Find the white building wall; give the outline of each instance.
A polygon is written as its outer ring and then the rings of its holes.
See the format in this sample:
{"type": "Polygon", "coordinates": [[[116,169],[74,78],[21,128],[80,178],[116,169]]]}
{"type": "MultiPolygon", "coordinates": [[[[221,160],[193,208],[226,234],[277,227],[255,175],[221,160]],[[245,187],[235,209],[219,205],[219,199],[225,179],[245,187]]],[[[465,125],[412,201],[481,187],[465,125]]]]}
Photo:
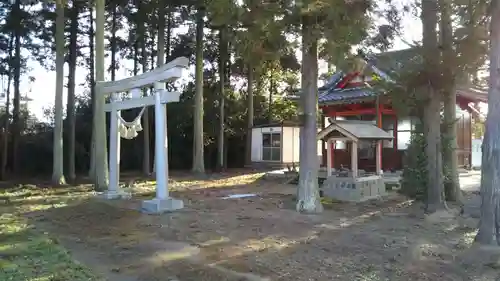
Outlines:
{"type": "MultiPolygon", "coordinates": [[[[320,167],[322,163],[322,156],[323,148],[323,144],[322,140],[318,140],[317,143],[317,152],[318,162],[318,166],[320,167]]],[[[318,129],[318,133],[319,132],[323,129],[318,129]]]]}
{"type": "Polygon", "coordinates": [[[293,162],[297,162],[298,164],[300,157],[300,128],[296,127],[293,128],[293,162]]]}
{"type": "MultiPolygon", "coordinates": [[[[252,162],[262,162],[262,134],[270,132],[282,132],[282,163],[292,163],[294,162],[298,163],[300,158],[300,127],[266,127],[264,128],[252,128],[252,141],[251,158],[252,162]]],[[[317,150],[318,164],[321,164],[322,160],[322,142],[318,140],[317,146],[317,150]]]]}
{"type": "Polygon", "coordinates": [[[482,164],[482,144],[483,140],[481,139],[472,139],[472,144],[471,159],[471,163],[472,167],[476,168],[480,168],[482,164]]]}
{"type": "Polygon", "coordinates": [[[252,140],[251,157],[251,161],[254,162],[260,162],[262,159],[262,132],[261,128],[253,128],[252,131],[252,140]]]}
{"type": "MultiPolygon", "coordinates": [[[[297,162],[298,164],[300,157],[300,128],[298,127],[293,127],[295,128],[290,128],[293,132],[293,137],[290,139],[293,140],[293,157],[291,162],[297,162]]],[[[317,143],[317,150],[318,164],[322,164],[322,150],[323,152],[322,146],[322,142],[320,139],[317,143]]],[[[321,131],[319,128],[318,132],[321,131]]]]}
{"type": "Polygon", "coordinates": [[[261,128],[262,133],[270,133],[281,132],[282,128],[280,127],[263,127],[265,128],[261,128]]]}
{"type": "MultiPolygon", "coordinates": [[[[251,161],[254,162],[259,162],[263,161],[262,158],[262,134],[264,133],[268,133],[281,132],[283,128],[279,127],[265,127],[263,128],[253,128],[252,131],[252,140],[251,161]]],[[[283,148],[283,144],[282,142],[282,146],[283,148]]]]}
{"type": "Polygon", "coordinates": [[[294,161],[294,157],[293,153],[294,149],[294,145],[295,145],[293,137],[294,137],[294,128],[292,127],[283,127],[282,136],[282,143],[281,141],[282,149],[282,162],[285,163],[290,163],[294,161]]]}

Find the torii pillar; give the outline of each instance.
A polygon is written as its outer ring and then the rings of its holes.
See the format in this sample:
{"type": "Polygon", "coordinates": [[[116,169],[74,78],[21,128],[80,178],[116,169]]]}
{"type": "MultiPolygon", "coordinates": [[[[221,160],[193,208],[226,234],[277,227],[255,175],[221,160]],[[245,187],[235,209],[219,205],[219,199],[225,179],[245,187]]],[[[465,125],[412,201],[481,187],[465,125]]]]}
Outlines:
{"type": "MultiPolygon", "coordinates": [[[[94,98],[94,111],[93,120],[94,124],[93,128],[94,140],[93,145],[95,145],[94,150],[94,163],[90,163],[94,165],[94,182],[96,190],[107,190],[109,182],[107,155],[106,124],[104,107],[105,103],[105,95],[96,95],[94,98]]],[[[105,81],[105,57],[104,46],[105,38],[104,34],[105,28],[105,0],[96,0],[96,18],[95,41],[95,68],[96,82],[105,81]]]]}

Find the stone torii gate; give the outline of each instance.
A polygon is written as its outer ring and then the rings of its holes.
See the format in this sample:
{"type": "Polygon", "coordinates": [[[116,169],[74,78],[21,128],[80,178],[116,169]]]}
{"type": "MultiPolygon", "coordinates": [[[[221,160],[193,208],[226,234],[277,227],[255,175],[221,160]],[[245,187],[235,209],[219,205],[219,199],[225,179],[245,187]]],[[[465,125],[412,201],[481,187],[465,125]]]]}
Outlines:
{"type": "Polygon", "coordinates": [[[111,95],[111,100],[109,104],[105,104],[104,110],[110,112],[110,122],[109,181],[108,190],[103,193],[103,197],[108,199],[125,198],[130,197],[119,186],[120,142],[120,137],[129,138],[134,138],[142,128],[140,124],[141,116],[144,110],[131,122],[124,121],[121,117],[120,111],[135,108],[143,108],[154,105],[155,111],[155,165],[160,172],[156,172],[156,199],[144,201],[142,209],[147,212],[160,212],[179,209],[183,207],[182,201],[170,198],[168,192],[168,164],[166,118],[163,108],[166,103],[179,101],[181,93],[177,92],[169,92],[165,90],[165,83],[174,81],[181,78],[188,65],[188,58],[181,57],[151,71],[136,76],[116,81],[98,82],[96,86],[96,95],[100,96],[111,95]],[[155,92],[153,96],[141,96],[141,89],[154,86],[155,92]],[[130,92],[132,97],[120,100],[120,93],[130,92]]]}
{"type": "Polygon", "coordinates": [[[183,202],[169,197],[168,188],[168,155],[166,151],[167,142],[166,119],[164,107],[166,103],[178,101],[180,93],[165,92],[165,82],[176,80],[182,76],[183,71],[187,69],[188,63],[188,58],[179,58],[150,72],[118,81],[105,82],[105,35],[105,0],[95,0],[96,25],[95,40],[96,93],[94,119],[95,128],[94,132],[95,142],[95,185],[97,189],[107,189],[102,196],[109,199],[129,197],[119,186],[119,161],[120,139],[120,126],[124,125],[120,115],[120,110],[155,105],[155,162],[156,170],[162,173],[156,173],[156,197],[151,200],[144,201],[142,205],[142,211],[156,213],[183,208],[183,202]],[[107,164],[106,137],[106,119],[105,111],[111,111],[109,169],[107,164]],[[139,97],[140,89],[149,86],[154,86],[155,92],[154,96],[139,97]],[[118,94],[124,92],[131,92],[133,97],[127,100],[118,100],[118,94]],[[112,95],[112,101],[107,106],[105,100],[106,95],[112,95]],[[107,180],[109,171],[109,185],[107,180]]]}

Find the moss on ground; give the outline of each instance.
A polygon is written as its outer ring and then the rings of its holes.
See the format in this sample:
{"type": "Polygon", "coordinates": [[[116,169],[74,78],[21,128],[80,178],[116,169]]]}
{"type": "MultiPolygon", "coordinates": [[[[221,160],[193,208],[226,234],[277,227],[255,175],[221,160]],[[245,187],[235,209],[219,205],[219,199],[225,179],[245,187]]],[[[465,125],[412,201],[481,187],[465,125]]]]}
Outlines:
{"type": "MultiPolygon", "coordinates": [[[[0,225],[0,280],[5,281],[66,281],[70,280],[74,281],[101,280],[88,269],[72,259],[70,255],[56,240],[51,238],[47,234],[37,230],[31,225],[27,223],[27,219],[24,216],[26,211],[31,210],[44,209],[47,202],[34,200],[33,196],[40,196],[40,191],[35,191],[32,187],[18,188],[3,191],[0,195],[5,202],[1,208],[0,225]],[[23,210],[18,206],[23,205],[23,210]]],[[[54,207],[53,202],[51,202],[50,206],[54,207]]]]}

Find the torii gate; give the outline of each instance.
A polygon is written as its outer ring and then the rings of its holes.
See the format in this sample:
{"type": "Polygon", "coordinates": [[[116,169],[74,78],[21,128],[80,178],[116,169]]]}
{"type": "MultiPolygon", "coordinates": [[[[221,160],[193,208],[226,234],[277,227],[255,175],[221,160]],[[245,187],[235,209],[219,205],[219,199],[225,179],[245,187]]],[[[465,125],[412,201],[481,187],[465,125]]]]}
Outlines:
{"type": "Polygon", "coordinates": [[[120,141],[120,137],[129,138],[134,138],[141,129],[140,122],[143,111],[131,122],[125,122],[121,117],[121,110],[144,107],[154,105],[155,111],[155,165],[157,169],[156,178],[156,199],[144,201],[142,207],[145,212],[161,212],[183,208],[183,202],[169,197],[168,188],[168,162],[166,122],[166,116],[163,108],[166,103],[179,101],[181,93],[177,92],[169,92],[165,90],[165,83],[174,81],[182,77],[183,73],[187,68],[189,59],[182,57],[151,71],[136,76],[116,81],[98,82],[96,86],[96,95],[102,96],[111,95],[111,100],[109,104],[105,104],[104,110],[110,112],[110,120],[109,182],[108,190],[102,194],[106,199],[126,198],[130,196],[119,187],[120,141]],[[141,96],[141,89],[154,85],[155,93],[151,96],[141,96]],[[128,99],[120,99],[119,93],[130,92],[132,97],[128,99]]]}
{"type": "Polygon", "coordinates": [[[129,197],[119,186],[120,127],[130,125],[122,120],[120,114],[121,110],[154,105],[155,109],[155,152],[156,180],[156,197],[151,200],[143,201],[142,210],[146,212],[159,213],[183,208],[183,202],[169,197],[168,188],[168,161],[167,144],[166,117],[164,107],[166,103],[179,101],[180,93],[165,91],[165,82],[174,81],[182,76],[183,72],[187,69],[189,60],[185,58],[178,58],[171,62],[146,73],[117,81],[105,82],[104,49],[105,7],[105,0],[96,0],[96,6],[95,60],[96,72],[96,91],[94,120],[96,128],[95,133],[95,185],[99,188],[108,188],[103,194],[104,198],[111,199],[129,197]],[[109,167],[109,186],[106,180],[107,167],[105,111],[111,111],[109,167]],[[149,86],[154,86],[155,94],[151,96],[140,97],[140,89],[149,86]],[[119,100],[117,95],[124,92],[129,92],[133,95],[131,99],[119,100]],[[105,95],[113,95],[110,104],[105,104],[105,95]]]}

